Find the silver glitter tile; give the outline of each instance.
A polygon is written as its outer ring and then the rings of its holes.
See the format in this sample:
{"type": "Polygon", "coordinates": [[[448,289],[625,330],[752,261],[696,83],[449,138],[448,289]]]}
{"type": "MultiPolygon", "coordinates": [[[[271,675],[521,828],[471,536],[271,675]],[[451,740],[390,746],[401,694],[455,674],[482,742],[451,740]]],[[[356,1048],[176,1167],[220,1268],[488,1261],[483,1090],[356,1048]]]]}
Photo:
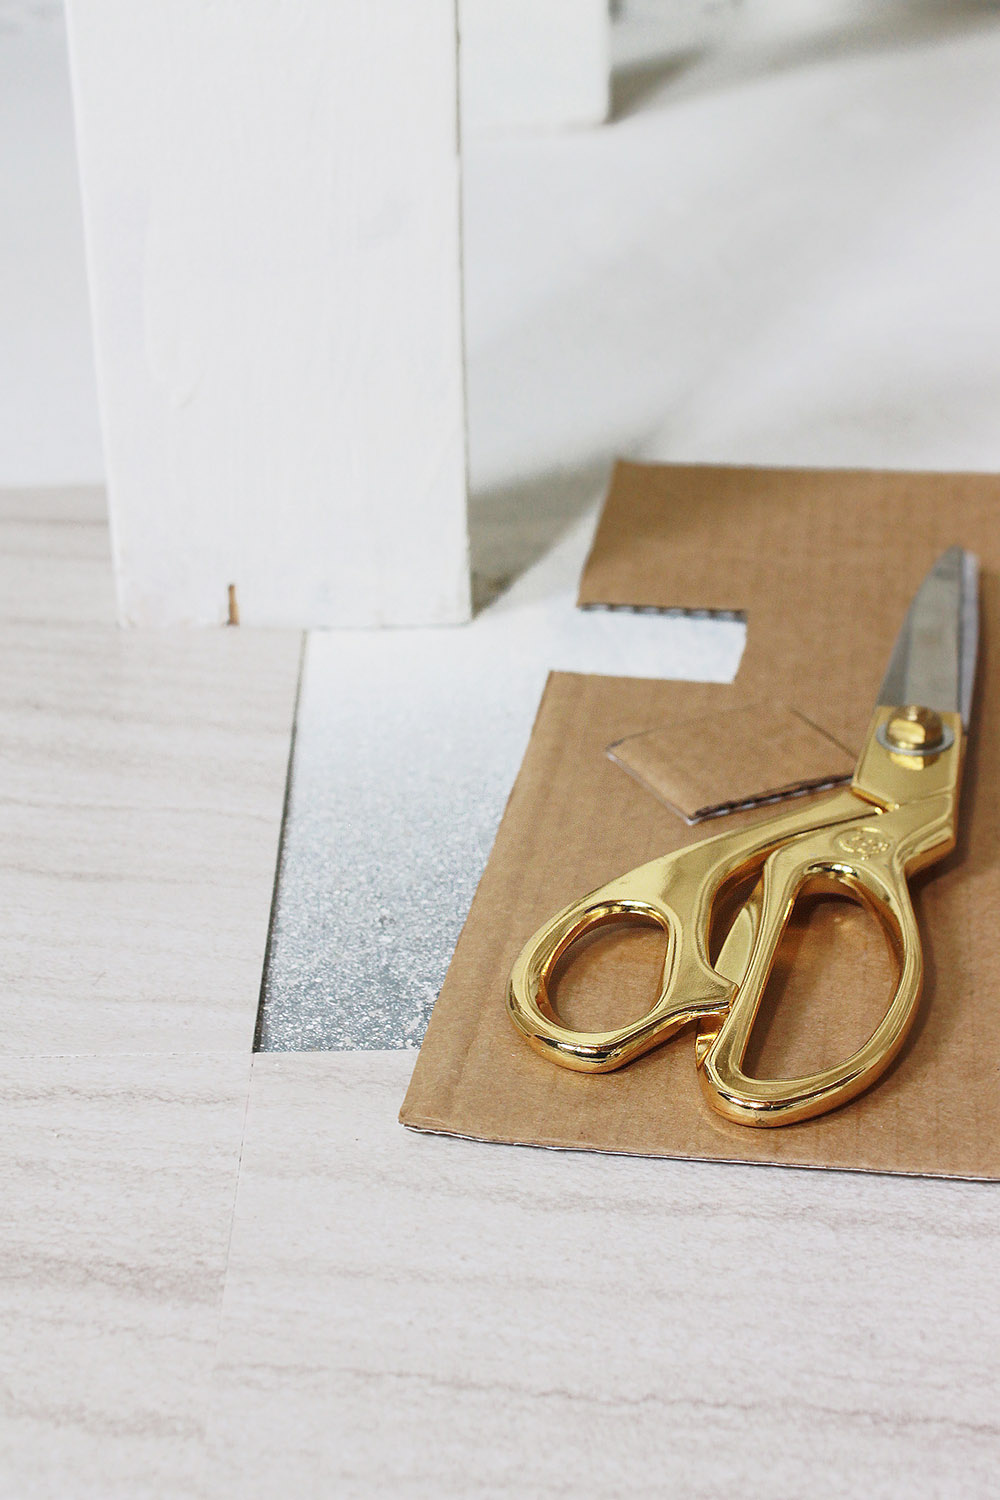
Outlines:
{"type": "Polygon", "coordinates": [[[486,859],[526,744],[548,669],[718,681],[732,680],[742,651],[746,628],[738,621],[577,610],[574,595],[594,522],[588,515],[509,591],[465,627],[374,632],[313,633],[308,641],[297,727],[290,794],[259,1034],[260,1050],[392,1049],[418,1046],[486,859]]]}

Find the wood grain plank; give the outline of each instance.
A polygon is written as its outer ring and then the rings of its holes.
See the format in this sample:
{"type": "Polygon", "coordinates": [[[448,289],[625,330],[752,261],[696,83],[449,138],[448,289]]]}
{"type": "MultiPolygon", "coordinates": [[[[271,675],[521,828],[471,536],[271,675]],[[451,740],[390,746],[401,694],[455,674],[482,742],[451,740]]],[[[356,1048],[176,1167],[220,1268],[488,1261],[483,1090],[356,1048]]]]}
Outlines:
{"type": "Polygon", "coordinates": [[[5,912],[0,961],[7,1003],[0,1052],[38,1053],[251,1050],[273,883],[300,653],[298,633],[231,630],[122,632],[113,623],[107,531],[90,495],[67,493],[52,499],[2,496],[0,566],[0,736],[5,750],[0,794],[0,896],[5,912]],[[47,624],[34,617],[52,598],[64,601],[47,624]]]}
{"type": "Polygon", "coordinates": [[[995,1315],[982,1295],[992,1281],[1000,1198],[979,1185],[547,1152],[409,1135],[395,1121],[413,1059],[404,1053],[260,1055],[255,1059],[209,1432],[212,1493],[427,1497],[461,1496],[716,1497],[732,1489],[777,1495],[978,1496],[991,1493],[999,1433],[994,1395],[1000,1364],[995,1315]]]}
{"type": "Polygon", "coordinates": [[[31,624],[39,627],[76,625],[111,624],[114,620],[114,590],[106,504],[103,489],[94,487],[0,489],[0,625],[31,624]]]}
{"type": "Polygon", "coordinates": [[[250,1059],[229,1054],[8,1059],[0,1061],[0,1167],[4,1182],[4,1210],[0,1224],[0,1322],[0,1494],[14,1497],[104,1497],[125,1500],[197,1496],[204,1468],[204,1417],[217,1331],[250,1059]]]}

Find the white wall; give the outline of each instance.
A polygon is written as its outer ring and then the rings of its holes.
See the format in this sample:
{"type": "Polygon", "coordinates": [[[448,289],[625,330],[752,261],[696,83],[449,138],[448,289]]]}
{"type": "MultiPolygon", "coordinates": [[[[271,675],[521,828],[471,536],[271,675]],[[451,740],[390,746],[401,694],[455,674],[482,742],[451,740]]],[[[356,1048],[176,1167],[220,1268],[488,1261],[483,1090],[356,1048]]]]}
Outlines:
{"type": "Polygon", "coordinates": [[[36,0],[7,0],[0,4],[0,486],[24,486],[100,481],[103,473],[73,131],[62,5],[36,0]]]}
{"type": "Polygon", "coordinates": [[[605,119],[609,104],[610,28],[608,0],[460,0],[462,128],[471,131],[594,125],[605,119]]]}

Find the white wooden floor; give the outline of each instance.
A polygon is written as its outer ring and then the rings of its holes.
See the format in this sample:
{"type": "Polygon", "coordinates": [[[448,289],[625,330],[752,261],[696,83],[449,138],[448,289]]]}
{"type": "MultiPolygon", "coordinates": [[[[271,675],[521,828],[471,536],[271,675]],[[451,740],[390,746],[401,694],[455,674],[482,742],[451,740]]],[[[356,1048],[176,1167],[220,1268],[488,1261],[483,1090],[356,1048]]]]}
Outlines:
{"type": "Polygon", "coordinates": [[[27,506],[9,492],[0,506],[0,716],[3,732],[4,1027],[0,1066],[2,1494],[9,1497],[297,1496],[718,1496],[729,1485],[783,1495],[986,1496],[996,1492],[1000,1321],[995,1274],[1000,1192],[980,1185],[536,1152],[408,1135],[395,1122],[413,1053],[251,1054],[299,658],[296,636],[247,632],[123,635],[112,626],[107,541],[95,492],[53,492],[27,506]]]}

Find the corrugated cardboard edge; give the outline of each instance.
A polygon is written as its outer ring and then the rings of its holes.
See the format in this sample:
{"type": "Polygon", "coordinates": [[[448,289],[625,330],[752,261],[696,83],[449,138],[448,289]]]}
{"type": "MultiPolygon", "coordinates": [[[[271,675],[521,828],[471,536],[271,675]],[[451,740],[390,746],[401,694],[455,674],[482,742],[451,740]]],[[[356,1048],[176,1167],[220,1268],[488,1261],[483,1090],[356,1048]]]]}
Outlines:
{"type": "Polygon", "coordinates": [[[689,824],[770,805],[842,785],[851,779],[857,756],[791,706],[757,699],[702,719],[686,720],[616,741],[606,751],[613,762],[689,824]]]}

